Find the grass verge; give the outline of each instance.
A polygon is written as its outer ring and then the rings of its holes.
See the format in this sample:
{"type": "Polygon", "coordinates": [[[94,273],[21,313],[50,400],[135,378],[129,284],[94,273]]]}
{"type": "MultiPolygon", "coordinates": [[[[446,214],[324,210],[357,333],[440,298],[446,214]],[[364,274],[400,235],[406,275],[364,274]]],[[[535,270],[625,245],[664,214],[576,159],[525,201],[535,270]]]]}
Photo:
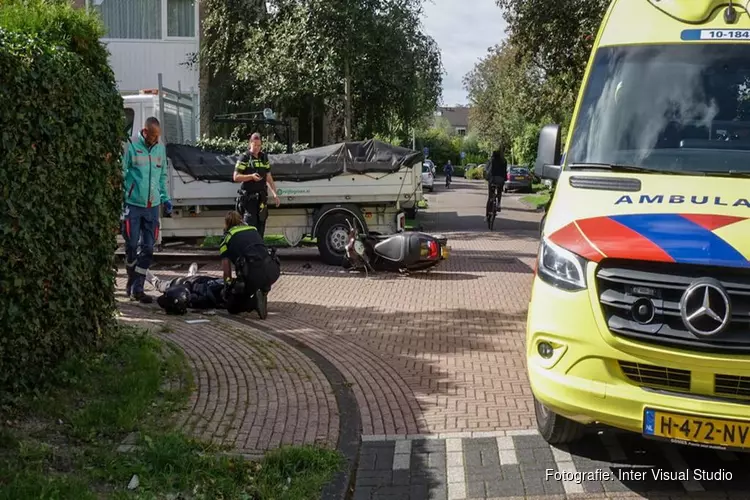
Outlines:
{"type": "Polygon", "coordinates": [[[227,450],[191,439],[172,428],[174,412],[184,406],[192,387],[190,371],[182,353],[144,332],[130,328],[121,328],[96,356],[67,360],[54,375],[54,386],[5,401],[0,409],[0,499],[28,500],[52,500],[192,498],[221,499],[315,499],[340,466],[341,458],[336,451],[311,447],[280,449],[269,454],[259,463],[222,453],[227,450]],[[136,437],[134,450],[128,453],[118,452],[117,448],[128,435],[136,437]]]}
{"type": "Polygon", "coordinates": [[[550,198],[550,192],[538,192],[537,193],[530,195],[525,196],[521,198],[521,202],[532,206],[538,209],[542,207],[547,204],[550,198]]]}

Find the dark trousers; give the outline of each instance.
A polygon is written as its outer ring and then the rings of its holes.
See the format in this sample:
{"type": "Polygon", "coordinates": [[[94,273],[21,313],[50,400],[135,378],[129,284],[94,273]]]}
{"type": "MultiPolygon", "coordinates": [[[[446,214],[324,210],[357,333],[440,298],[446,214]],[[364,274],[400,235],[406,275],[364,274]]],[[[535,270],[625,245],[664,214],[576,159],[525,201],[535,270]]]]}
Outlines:
{"type": "Polygon", "coordinates": [[[243,282],[250,293],[254,293],[258,290],[265,292],[269,292],[272,286],[280,278],[280,266],[278,260],[266,254],[262,259],[254,260],[250,260],[244,259],[239,262],[236,271],[237,275],[242,277],[243,282]]]}
{"type": "Polygon", "coordinates": [[[248,225],[256,228],[261,237],[264,237],[268,213],[267,200],[263,197],[250,197],[243,201],[243,208],[242,212],[243,216],[243,222],[248,225]]]}
{"type": "Polygon", "coordinates": [[[498,212],[501,208],[501,202],[503,190],[504,183],[501,182],[495,183],[490,182],[488,189],[488,198],[486,206],[486,214],[489,215],[492,208],[492,203],[495,196],[497,196],[498,202],[498,212]]]}
{"type": "Polygon", "coordinates": [[[159,206],[148,208],[127,205],[123,223],[123,237],[126,243],[126,267],[128,275],[128,281],[132,283],[132,287],[126,292],[134,294],[143,293],[147,273],[153,261],[153,251],[155,242],[158,238],[159,230],[159,206]]]}

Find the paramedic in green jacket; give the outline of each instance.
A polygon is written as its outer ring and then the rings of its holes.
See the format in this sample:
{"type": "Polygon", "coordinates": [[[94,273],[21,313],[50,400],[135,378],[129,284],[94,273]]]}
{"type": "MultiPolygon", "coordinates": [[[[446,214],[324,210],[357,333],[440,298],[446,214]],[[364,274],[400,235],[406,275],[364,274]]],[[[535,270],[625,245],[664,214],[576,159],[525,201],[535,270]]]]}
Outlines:
{"type": "Polygon", "coordinates": [[[156,118],[150,117],[137,137],[128,141],[123,158],[125,206],[123,216],[123,236],[126,242],[127,295],[143,303],[150,303],[154,300],[143,292],[146,276],[153,259],[154,242],[158,239],[160,208],[163,203],[167,215],[172,212],[172,205],[167,192],[167,159],[165,147],[159,142],[160,134],[160,123],[156,118]]]}

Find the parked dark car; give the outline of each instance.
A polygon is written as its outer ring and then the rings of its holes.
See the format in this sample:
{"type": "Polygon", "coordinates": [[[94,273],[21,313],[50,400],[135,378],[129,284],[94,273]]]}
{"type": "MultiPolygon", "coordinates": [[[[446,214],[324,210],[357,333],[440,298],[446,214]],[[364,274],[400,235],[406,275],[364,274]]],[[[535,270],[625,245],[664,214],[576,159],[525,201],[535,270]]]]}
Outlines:
{"type": "Polygon", "coordinates": [[[504,192],[513,191],[532,192],[533,176],[529,168],[512,165],[508,166],[508,172],[506,182],[504,186],[504,192]]]}

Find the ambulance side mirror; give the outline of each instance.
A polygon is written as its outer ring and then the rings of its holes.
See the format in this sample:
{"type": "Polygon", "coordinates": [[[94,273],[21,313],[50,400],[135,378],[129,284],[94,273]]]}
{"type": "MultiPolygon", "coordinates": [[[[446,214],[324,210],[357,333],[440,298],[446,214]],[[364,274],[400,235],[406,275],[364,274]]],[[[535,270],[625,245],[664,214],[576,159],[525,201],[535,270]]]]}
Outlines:
{"type": "Polygon", "coordinates": [[[559,125],[547,125],[540,132],[537,157],[534,170],[535,174],[542,179],[547,179],[556,181],[559,177],[562,171],[561,162],[561,131],[559,125]]]}

